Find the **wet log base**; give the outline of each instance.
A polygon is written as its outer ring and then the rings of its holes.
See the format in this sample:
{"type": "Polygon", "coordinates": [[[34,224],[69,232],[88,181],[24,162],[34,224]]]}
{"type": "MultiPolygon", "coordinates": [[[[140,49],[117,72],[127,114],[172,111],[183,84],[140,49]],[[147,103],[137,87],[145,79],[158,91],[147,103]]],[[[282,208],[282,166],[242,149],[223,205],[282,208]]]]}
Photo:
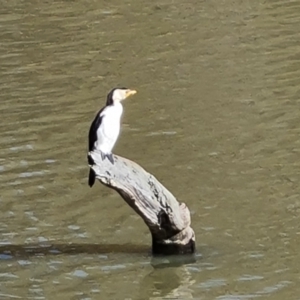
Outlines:
{"type": "Polygon", "coordinates": [[[191,221],[189,209],[184,203],[179,203],[173,195],[152,175],[147,172],[140,166],[134,162],[119,156],[113,155],[114,161],[114,165],[107,159],[102,160],[100,152],[95,151],[88,153],[90,166],[94,171],[98,180],[104,185],[117,191],[130,207],[134,209],[136,213],[140,215],[148,227],[152,235],[152,251],[154,255],[190,254],[195,252],[195,237],[193,229],[190,227],[191,221]]]}

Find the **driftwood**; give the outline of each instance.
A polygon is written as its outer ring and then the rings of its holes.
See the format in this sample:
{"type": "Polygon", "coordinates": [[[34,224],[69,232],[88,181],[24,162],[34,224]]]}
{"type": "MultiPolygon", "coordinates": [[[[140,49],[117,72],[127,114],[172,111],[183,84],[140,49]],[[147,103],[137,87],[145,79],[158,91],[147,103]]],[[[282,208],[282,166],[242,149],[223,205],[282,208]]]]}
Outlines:
{"type": "Polygon", "coordinates": [[[173,195],[152,175],[147,172],[140,166],[134,162],[114,154],[114,165],[107,159],[102,160],[100,152],[94,151],[88,154],[90,167],[94,170],[97,179],[103,184],[110,188],[116,190],[127,203],[131,207],[140,215],[148,227],[152,235],[152,250],[153,254],[190,254],[195,252],[195,237],[193,229],[190,227],[191,221],[189,209],[184,203],[179,203],[173,195]]]}

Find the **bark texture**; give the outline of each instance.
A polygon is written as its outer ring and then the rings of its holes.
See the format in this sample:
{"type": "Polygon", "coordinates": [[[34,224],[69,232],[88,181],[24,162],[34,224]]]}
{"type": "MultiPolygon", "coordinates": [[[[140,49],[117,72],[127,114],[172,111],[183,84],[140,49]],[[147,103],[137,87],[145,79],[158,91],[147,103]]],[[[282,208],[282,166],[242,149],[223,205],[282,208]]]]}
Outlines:
{"type": "Polygon", "coordinates": [[[152,235],[152,250],[153,254],[190,254],[195,252],[195,237],[193,229],[190,227],[191,223],[190,213],[188,207],[183,203],[179,203],[173,195],[153,176],[136,163],[120,156],[113,155],[114,161],[114,165],[107,159],[102,160],[100,152],[94,151],[88,154],[89,163],[97,178],[102,184],[117,191],[130,207],[134,209],[136,213],[140,215],[148,227],[152,235]]]}

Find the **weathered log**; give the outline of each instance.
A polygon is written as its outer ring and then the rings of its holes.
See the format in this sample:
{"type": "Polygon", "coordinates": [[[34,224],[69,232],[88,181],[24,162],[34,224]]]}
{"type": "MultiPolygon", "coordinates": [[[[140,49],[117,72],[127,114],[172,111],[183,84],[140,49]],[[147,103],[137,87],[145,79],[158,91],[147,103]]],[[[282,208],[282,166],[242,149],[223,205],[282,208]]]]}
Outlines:
{"type": "Polygon", "coordinates": [[[147,172],[140,166],[134,162],[120,156],[114,155],[114,165],[107,159],[102,160],[101,155],[98,151],[93,151],[88,154],[90,166],[95,173],[97,179],[104,185],[117,191],[126,202],[131,207],[140,215],[150,230],[152,237],[152,250],[153,254],[190,254],[195,252],[195,237],[193,229],[190,227],[191,221],[189,209],[184,203],[179,203],[176,199],[154,176],[147,172]]]}

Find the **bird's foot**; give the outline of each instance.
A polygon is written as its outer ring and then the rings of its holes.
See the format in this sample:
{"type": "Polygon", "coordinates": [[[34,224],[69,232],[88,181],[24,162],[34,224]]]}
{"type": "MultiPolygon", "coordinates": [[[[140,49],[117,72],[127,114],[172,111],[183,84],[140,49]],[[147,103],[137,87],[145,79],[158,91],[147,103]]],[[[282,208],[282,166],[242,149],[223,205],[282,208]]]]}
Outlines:
{"type": "Polygon", "coordinates": [[[100,150],[102,161],[104,161],[106,157],[107,154],[103,152],[100,150]]]}
{"type": "Polygon", "coordinates": [[[113,164],[114,164],[114,161],[112,153],[106,154],[108,153],[103,153],[101,150],[101,157],[104,162],[105,157],[106,158],[107,157],[109,161],[113,164]]]}
{"type": "Polygon", "coordinates": [[[109,160],[113,165],[114,163],[114,161],[112,153],[106,155],[109,160]]]}

